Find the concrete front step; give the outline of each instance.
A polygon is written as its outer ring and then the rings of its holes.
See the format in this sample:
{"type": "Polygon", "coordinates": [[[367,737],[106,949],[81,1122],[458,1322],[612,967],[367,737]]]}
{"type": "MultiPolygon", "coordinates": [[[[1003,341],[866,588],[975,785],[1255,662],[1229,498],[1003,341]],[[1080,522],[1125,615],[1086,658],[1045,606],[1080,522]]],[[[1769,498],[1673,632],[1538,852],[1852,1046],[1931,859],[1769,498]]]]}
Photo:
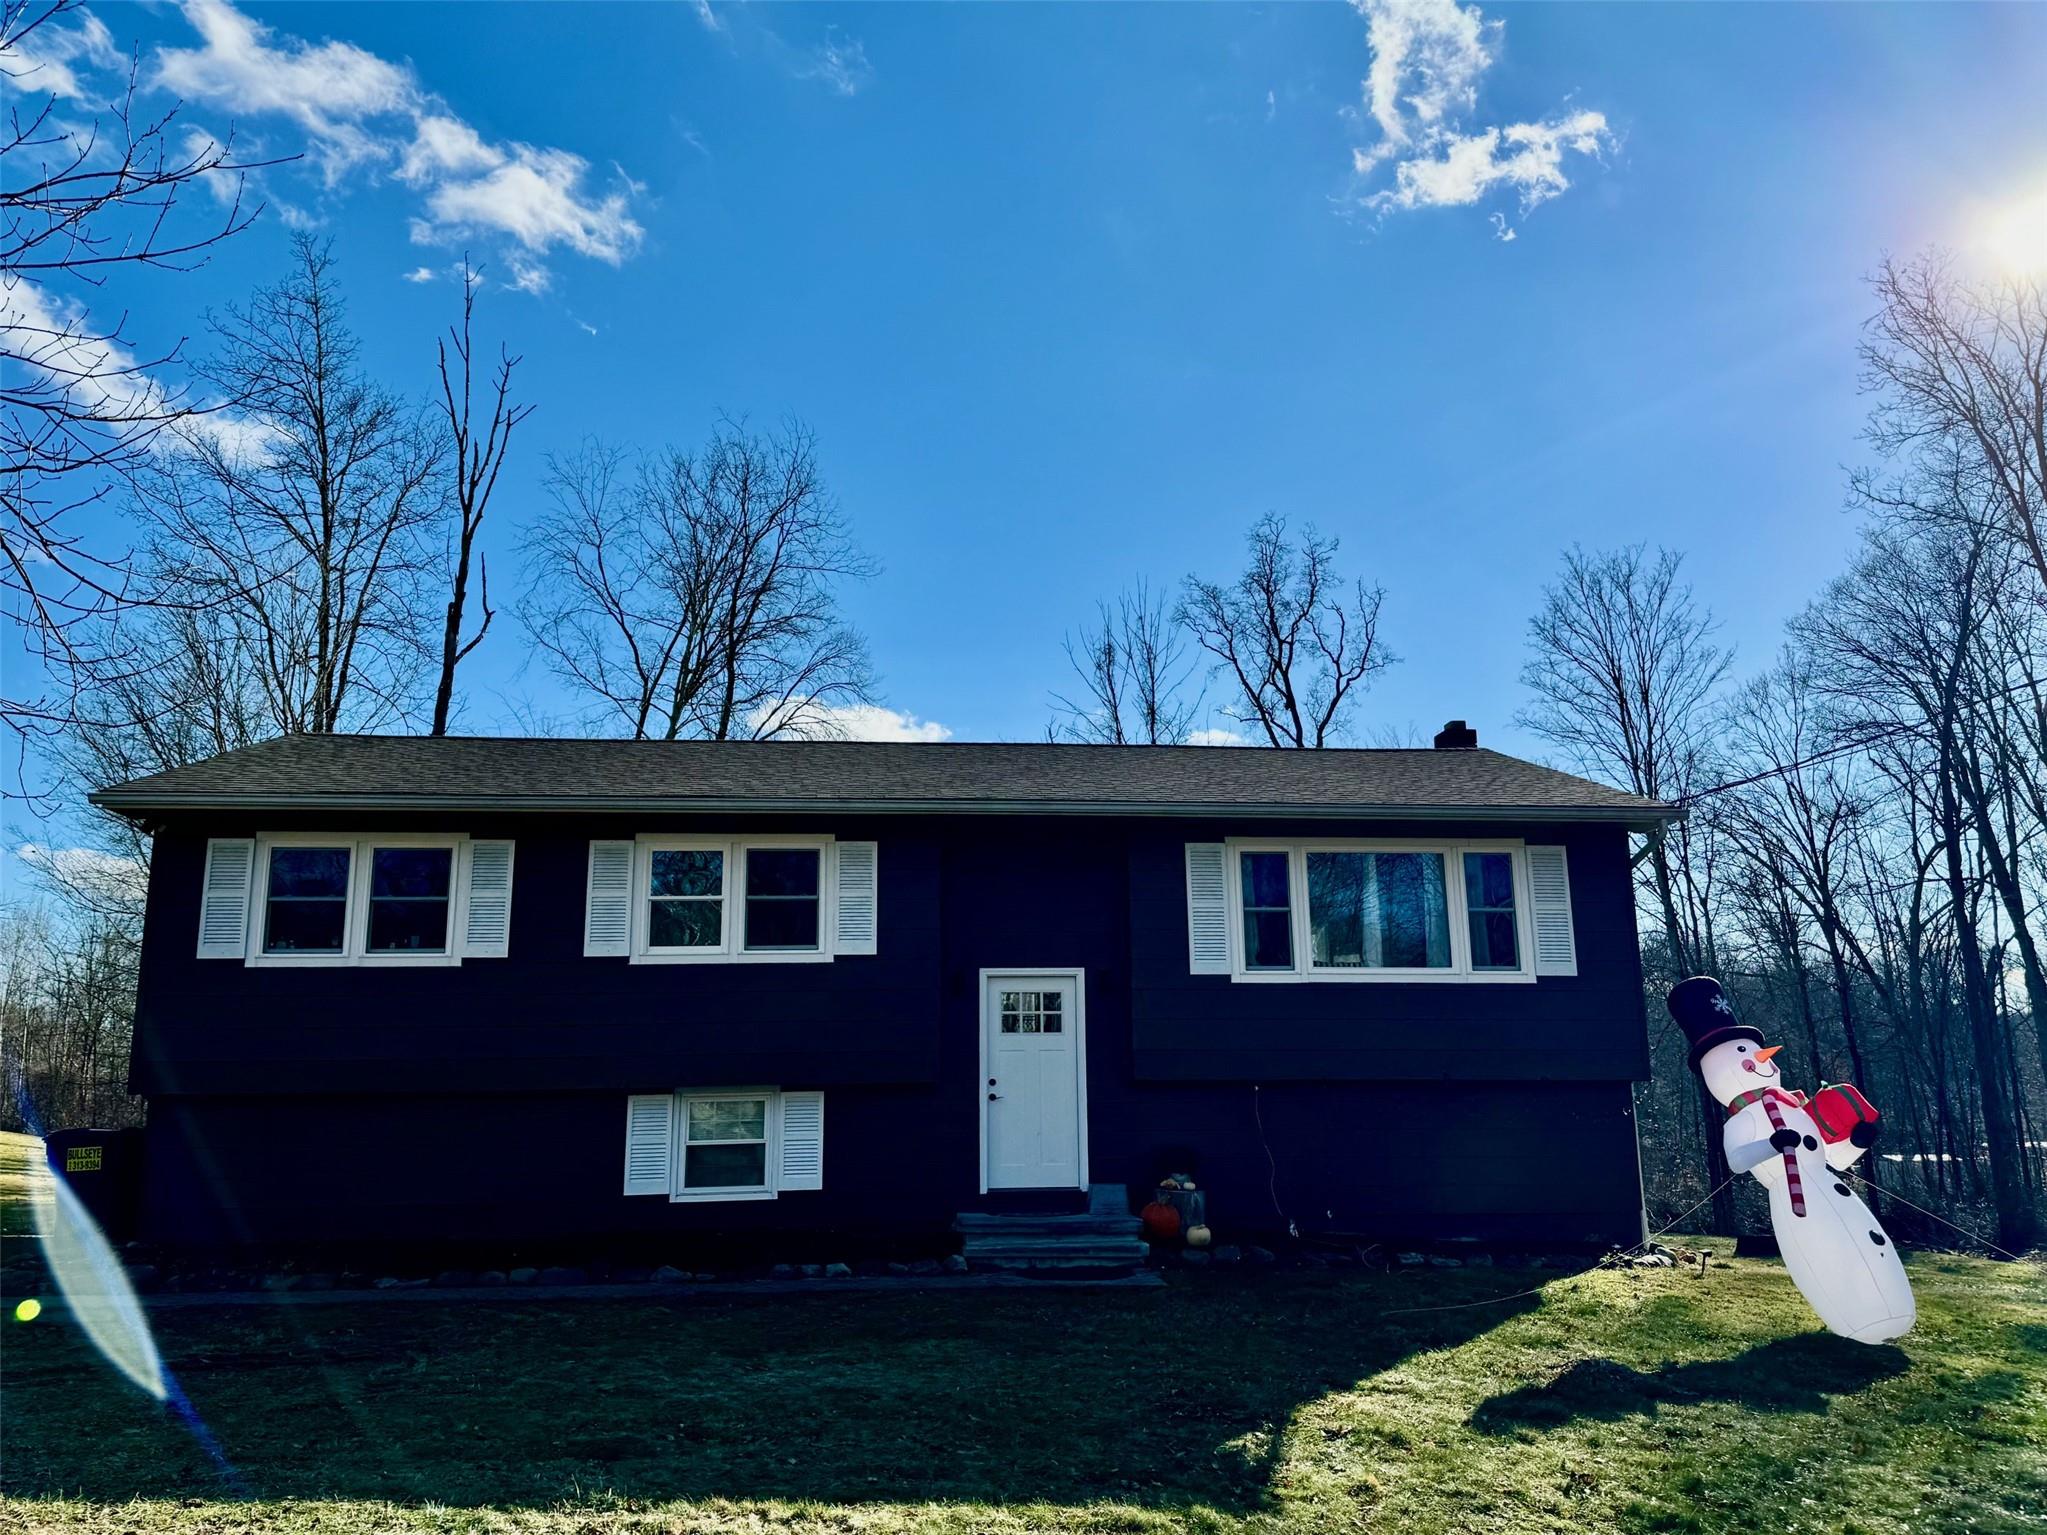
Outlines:
{"type": "Polygon", "coordinates": [[[977,1212],[965,1212],[956,1217],[953,1230],[967,1236],[1028,1234],[1052,1237],[1066,1236],[1083,1237],[1096,1235],[1134,1237],[1142,1231],[1141,1223],[1132,1216],[1114,1217],[1091,1215],[994,1215],[977,1212]]]}

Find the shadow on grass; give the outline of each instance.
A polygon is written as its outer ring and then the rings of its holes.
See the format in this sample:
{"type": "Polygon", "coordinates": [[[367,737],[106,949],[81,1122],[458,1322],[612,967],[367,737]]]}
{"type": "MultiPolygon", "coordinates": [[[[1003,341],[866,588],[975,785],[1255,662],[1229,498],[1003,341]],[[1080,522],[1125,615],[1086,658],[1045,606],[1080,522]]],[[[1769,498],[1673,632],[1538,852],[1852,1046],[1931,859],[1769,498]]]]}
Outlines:
{"type": "MultiPolygon", "coordinates": [[[[1297,1409],[1428,1350],[1454,1348],[1539,1303],[1511,1295],[1527,1276],[1473,1272],[1433,1279],[1424,1298],[1408,1276],[1182,1276],[1168,1292],[1019,1292],[521,1305],[380,1306],[158,1313],[164,1354],[249,1493],[257,1498],[428,1500],[454,1506],[545,1506],[605,1489],[632,1498],[1123,1503],[1247,1512],[1265,1504],[1278,1442],[1297,1409]],[[1394,1318],[1380,1313],[1417,1301],[1500,1303],[1394,1318]]],[[[6,1493],[83,1496],[99,1501],[230,1495],[219,1470],[156,1407],[114,1381],[68,1328],[40,1328],[9,1339],[6,1493]]]]}
{"type": "Polygon", "coordinates": [[[1526,1429],[1550,1430],[1579,1419],[1615,1419],[1632,1414],[1654,1414],[1661,1403],[1726,1402],[1759,1412],[1824,1413],[1831,1397],[1853,1394],[1906,1371],[1911,1361],[1898,1347],[1861,1345],[1828,1333],[1818,1332],[1757,1345],[1728,1360],[1690,1362],[1644,1373],[1604,1357],[1580,1360],[1550,1381],[1497,1395],[1480,1404],[1469,1421],[1480,1432],[1498,1435],[1526,1429]]]}

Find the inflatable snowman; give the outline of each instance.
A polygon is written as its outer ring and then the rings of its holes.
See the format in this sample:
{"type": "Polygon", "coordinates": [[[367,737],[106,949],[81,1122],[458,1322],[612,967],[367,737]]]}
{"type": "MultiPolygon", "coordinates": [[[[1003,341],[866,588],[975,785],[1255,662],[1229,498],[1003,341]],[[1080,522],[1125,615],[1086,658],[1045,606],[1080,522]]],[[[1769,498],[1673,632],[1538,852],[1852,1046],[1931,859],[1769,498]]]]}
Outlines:
{"type": "Polygon", "coordinates": [[[1727,1108],[1724,1143],[1728,1164],[1734,1173],[1751,1172],[1768,1191],[1773,1227],[1786,1270],[1828,1330],[1863,1343],[1878,1343],[1904,1334],[1915,1320],[1915,1303],[1898,1252],[1875,1218],[1838,1172],[1857,1161],[1876,1139],[1878,1115],[1852,1086],[1823,1086],[1813,1098],[1784,1089],[1773,1058],[1782,1047],[1764,1047],[1761,1032],[1738,1021],[1720,983],[1708,976],[1680,982],[1668,995],[1667,1006],[1689,1041],[1691,1062],[1715,1098],[1727,1108]]]}

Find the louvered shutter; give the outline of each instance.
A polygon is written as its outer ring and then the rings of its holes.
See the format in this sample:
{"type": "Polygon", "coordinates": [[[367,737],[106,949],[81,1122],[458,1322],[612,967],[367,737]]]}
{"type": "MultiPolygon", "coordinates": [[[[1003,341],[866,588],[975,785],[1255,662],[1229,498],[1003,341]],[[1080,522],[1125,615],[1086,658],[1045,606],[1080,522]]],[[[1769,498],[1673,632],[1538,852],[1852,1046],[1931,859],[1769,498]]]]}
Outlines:
{"type": "Polygon", "coordinates": [[[1230,970],[1226,889],[1226,850],[1223,844],[1190,843],[1185,846],[1190,972],[1197,974],[1228,974],[1230,970]]]}
{"type": "Polygon", "coordinates": [[[591,841],[586,894],[585,957],[627,956],[630,951],[630,939],[634,843],[627,841],[591,841]]]}
{"type": "Polygon", "coordinates": [[[471,841],[464,846],[465,890],[465,918],[462,945],[463,958],[507,957],[513,882],[514,843],[508,840],[471,841]]]}
{"type": "Polygon", "coordinates": [[[835,953],[842,955],[874,955],[878,948],[878,851],[876,842],[841,842],[836,843],[836,920],[835,953]]]}
{"type": "Polygon", "coordinates": [[[197,957],[201,959],[245,959],[256,848],[254,839],[209,839],[202,883],[197,957]]]}
{"type": "Polygon", "coordinates": [[[671,1192],[675,1100],[672,1094],[636,1095],[628,1097],[623,1192],[627,1195],[665,1195],[671,1192]]]}
{"type": "Polygon", "coordinates": [[[824,1096],[820,1091],[784,1092],[780,1097],[781,1134],[777,1186],[779,1191],[822,1189],[824,1096]]]}
{"type": "Polygon", "coordinates": [[[1577,974],[1566,848],[1560,846],[1530,846],[1526,848],[1531,890],[1536,975],[1568,976],[1577,974]]]}

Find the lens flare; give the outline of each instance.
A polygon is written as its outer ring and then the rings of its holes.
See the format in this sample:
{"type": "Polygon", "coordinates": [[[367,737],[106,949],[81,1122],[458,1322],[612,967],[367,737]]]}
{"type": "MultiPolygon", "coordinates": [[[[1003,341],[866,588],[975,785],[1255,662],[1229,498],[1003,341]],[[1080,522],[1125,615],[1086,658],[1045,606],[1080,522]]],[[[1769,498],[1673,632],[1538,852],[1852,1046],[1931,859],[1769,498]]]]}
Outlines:
{"type": "Polygon", "coordinates": [[[1994,211],[1984,222],[1980,243],[1987,254],[2007,271],[2022,276],[2047,275],[2047,187],[2019,198],[1994,211]]]}
{"type": "Polygon", "coordinates": [[[106,1360],[143,1391],[162,1402],[169,1388],[153,1336],[119,1259],[89,1212],[64,1180],[44,1168],[37,1179],[32,1206],[50,1272],[75,1321],[106,1360]]]}
{"type": "Polygon", "coordinates": [[[30,1322],[39,1317],[42,1311],[41,1303],[38,1298],[30,1297],[21,1301],[14,1310],[14,1317],[19,1322],[30,1322]]]}

